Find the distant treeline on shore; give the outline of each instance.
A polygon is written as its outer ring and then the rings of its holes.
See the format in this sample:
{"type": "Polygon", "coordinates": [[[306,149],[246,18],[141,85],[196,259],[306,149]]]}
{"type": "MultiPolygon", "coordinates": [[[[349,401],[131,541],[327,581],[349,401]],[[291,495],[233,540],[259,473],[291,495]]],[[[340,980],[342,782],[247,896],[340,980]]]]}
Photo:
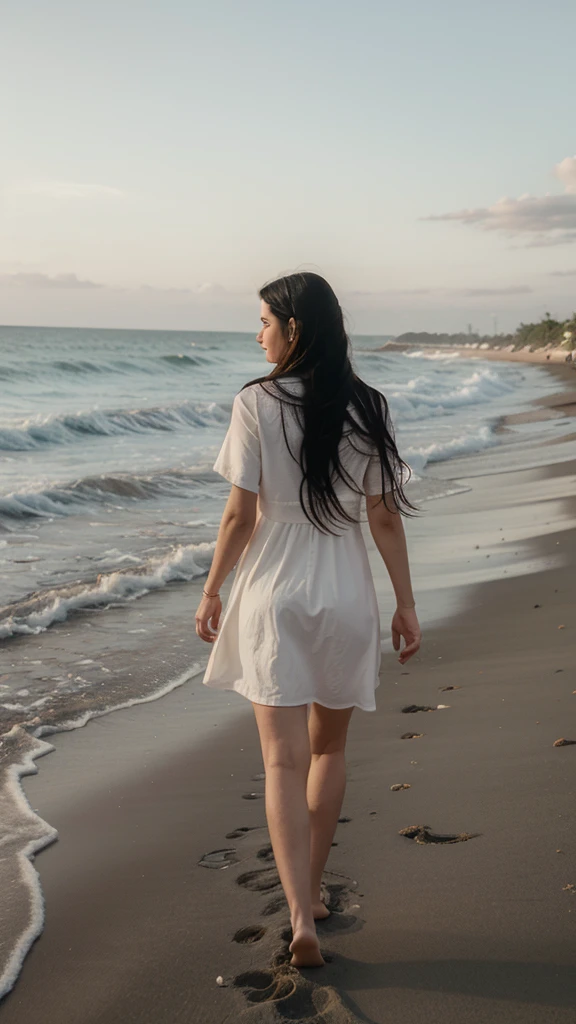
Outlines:
{"type": "Polygon", "coordinates": [[[568,351],[576,349],[576,311],[572,317],[564,321],[555,320],[548,312],[539,323],[520,324],[516,331],[510,334],[484,335],[463,332],[454,334],[421,332],[407,332],[395,338],[396,343],[424,345],[451,345],[458,346],[474,344],[487,344],[494,348],[514,346],[515,350],[529,346],[535,348],[550,346],[564,348],[568,351]]]}

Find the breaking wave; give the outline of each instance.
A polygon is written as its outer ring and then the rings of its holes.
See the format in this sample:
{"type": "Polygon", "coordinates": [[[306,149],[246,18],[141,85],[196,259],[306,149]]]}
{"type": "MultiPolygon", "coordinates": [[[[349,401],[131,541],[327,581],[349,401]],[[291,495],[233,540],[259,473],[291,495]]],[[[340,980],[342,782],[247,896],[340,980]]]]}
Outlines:
{"type": "Polygon", "coordinates": [[[15,427],[0,426],[0,451],[22,451],[36,449],[46,445],[69,444],[84,440],[89,436],[112,436],[153,431],[175,431],[185,427],[199,428],[216,424],[227,424],[231,409],[213,402],[199,402],[189,401],[177,405],[165,407],[145,407],[140,409],[94,410],[76,413],[61,413],[30,418],[15,427]]]}
{"type": "Polygon", "coordinates": [[[138,598],[173,581],[189,582],[207,572],[211,563],[215,541],[176,546],[166,555],[151,559],[141,565],[99,574],[95,580],[70,583],[33,594],[29,597],[0,609],[0,640],[19,635],[38,634],[48,629],[53,623],[65,621],[71,613],[99,609],[138,598]]]}
{"type": "Polygon", "coordinates": [[[181,470],[171,469],[145,474],[107,474],[86,477],[66,484],[49,486],[41,490],[16,492],[0,497],[0,518],[14,520],[63,516],[100,507],[109,503],[114,499],[132,503],[162,497],[184,497],[202,486],[213,484],[214,478],[212,471],[199,469],[181,470]]]}

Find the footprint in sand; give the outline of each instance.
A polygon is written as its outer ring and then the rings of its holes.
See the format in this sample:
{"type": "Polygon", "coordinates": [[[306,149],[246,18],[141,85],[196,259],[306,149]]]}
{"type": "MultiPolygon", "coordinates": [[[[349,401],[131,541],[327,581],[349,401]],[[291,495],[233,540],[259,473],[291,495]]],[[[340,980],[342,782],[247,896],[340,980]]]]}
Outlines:
{"type": "Polygon", "coordinates": [[[414,713],[422,711],[425,712],[437,710],[437,706],[419,705],[412,704],[402,708],[402,713],[414,713]]]}
{"type": "MultiPolygon", "coordinates": [[[[258,1020],[263,1024],[281,1019],[306,1020],[308,1024],[323,1024],[328,1018],[332,1024],[358,1024],[358,1019],[345,1008],[335,989],[306,979],[305,972],[314,968],[297,968],[291,965],[292,954],[289,947],[293,937],[289,922],[279,920],[280,930],[276,931],[277,946],[273,950],[269,969],[246,972],[233,979],[233,984],[243,989],[248,1005],[245,1013],[240,1013],[240,1019],[253,1019],[256,1003],[261,1004],[258,1009],[258,1020]]],[[[330,915],[316,923],[323,934],[362,927],[363,921],[352,914],[345,913],[347,908],[358,909],[357,895],[346,883],[322,883],[322,896],[330,915]]],[[[240,873],[235,880],[238,885],[269,898],[259,913],[266,918],[281,913],[287,916],[288,906],[278,873],[274,866],[264,866],[240,873]]],[[[271,932],[267,926],[245,925],[233,934],[232,941],[244,945],[258,943],[271,932]]],[[[225,866],[239,859],[231,847],[204,855],[200,863],[209,867],[225,866]]],[[[274,855],[271,843],[266,843],[254,851],[254,855],[261,864],[274,865],[274,855]]],[[[242,839],[261,826],[242,826],[226,834],[228,839],[242,839]]],[[[322,950],[322,957],[328,967],[335,956],[322,950]]],[[[352,819],[343,815],[338,822],[349,823],[352,819]]],[[[264,794],[248,794],[245,798],[256,798],[264,794]]]]}
{"type": "MultiPolygon", "coordinates": [[[[352,894],[346,885],[331,883],[326,884],[322,882],[322,897],[326,907],[332,913],[339,914],[343,912],[345,907],[345,896],[351,897],[352,894]]],[[[322,924],[329,919],[323,918],[317,923],[322,924]]]]}
{"type": "Polygon", "coordinates": [[[436,834],[431,831],[431,827],[427,825],[413,825],[399,831],[399,834],[411,839],[420,844],[433,844],[452,843],[466,841],[481,835],[481,833],[467,833],[463,832],[458,834],[436,834]]]}
{"type": "MultiPolygon", "coordinates": [[[[324,897],[325,904],[331,914],[337,915],[340,919],[352,899],[356,899],[356,894],[351,891],[349,887],[341,883],[323,883],[324,897]]],[[[322,926],[326,926],[331,927],[335,918],[330,917],[321,919],[316,923],[322,926]]],[[[346,918],[346,922],[350,922],[350,918],[346,918]]]]}
{"type": "Polygon", "coordinates": [[[297,987],[297,977],[287,973],[262,970],[252,970],[238,975],[233,981],[234,985],[245,989],[245,995],[248,1002],[252,1003],[275,1002],[292,997],[297,987]]]}
{"type": "Polygon", "coordinates": [[[271,916],[287,908],[288,904],[284,896],[275,896],[264,907],[261,912],[262,916],[271,916]]]}
{"type": "Polygon", "coordinates": [[[265,826],[253,826],[251,827],[240,827],[226,834],[225,837],[231,839],[237,839],[244,838],[249,832],[267,827],[265,826]]]}
{"type": "Polygon", "coordinates": [[[259,799],[264,797],[264,793],[258,793],[252,792],[248,793],[242,794],[242,799],[249,800],[254,800],[259,799]]]}
{"type": "MultiPolygon", "coordinates": [[[[282,963],[269,970],[256,970],[243,973],[234,979],[233,984],[242,989],[250,1008],[240,1018],[253,1019],[254,1004],[260,1004],[257,1020],[263,1023],[281,1020],[304,1020],[309,1024],[324,1024],[327,1020],[332,1024],[359,1024],[359,1018],[345,1007],[336,989],[329,985],[321,985],[303,976],[300,969],[282,963]]],[[[330,964],[332,957],[326,956],[326,962],[330,964]]]]}
{"type": "MultiPolygon", "coordinates": [[[[358,1019],[343,1004],[337,991],[331,986],[305,978],[309,970],[318,975],[318,968],[297,968],[291,965],[292,954],[289,948],[293,935],[287,916],[288,906],[277,871],[272,865],[252,870],[244,871],[236,878],[236,883],[248,890],[270,896],[261,911],[261,915],[269,918],[280,913],[286,915],[275,935],[268,926],[246,925],[235,932],[231,940],[242,945],[256,944],[272,934],[273,945],[269,969],[248,971],[232,979],[233,985],[243,989],[247,1004],[246,1011],[239,1014],[239,1020],[252,1019],[258,1003],[258,1022],[272,1024],[280,1018],[284,1020],[306,1020],[307,1024],[323,1024],[329,1019],[332,1024],[359,1024],[358,1019]]],[[[330,914],[317,922],[319,931],[324,935],[363,927],[363,921],[352,913],[346,913],[347,908],[358,909],[357,895],[348,884],[340,883],[322,883],[322,897],[330,914]]],[[[226,866],[238,859],[232,847],[206,854],[201,862],[206,866],[226,866]]],[[[266,843],[254,851],[257,859],[265,864],[273,863],[274,857],[271,843],[266,843]]],[[[227,838],[244,838],[259,826],[242,826],[227,834],[227,838]]],[[[328,970],[335,958],[330,952],[320,949],[328,970]]],[[[346,824],[352,820],[344,815],[339,821],[346,824]]],[[[268,951],[269,941],[263,946],[268,951]]]]}
{"type": "Polygon", "coordinates": [[[403,734],[402,734],[400,738],[403,739],[409,739],[420,738],[425,734],[413,732],[407,732],[403,734]]]}
{"type": "Polygon", "coordinates": [[[271,868],[265,868],[248,871],[243,873],[237,877],[236,882],[243,887],[255,891],[266,892],[277,888],[281,885],[279,876],[276,870],[271,868]]]}
{"type": "Polygon", "coordinates": [[[232,941],[244,944],[253,943],[259,941],[266,933],[266,928],[255,926],[247,926],[238,930],[234,935],[232,941]]]}
{"type": "MultiPolygon", "coordinates": [[[[330,916],[319,920],[318,924],[325,927],[330,920],[330,927],[336,928],[349,927],[357,920],[347,917],[341,920],[340,926],[333,924],[332,915],[341,916],[352,899],[356,899],[356,895],[343,883],[323,883],[323,893],[325,905],[330,912],[330,916]]],[[[273,869],[262,869],[244,873],[236,880],[240,884],[254,891],[268,892],[278,887],[280,883],[278,874],[273,869]]],[[[271,916],[287,909],[287,902],[283,893],[274,896],[268,901],[261,911],[261,916],[271,916]]]]}
{"type": "Polygon", "coordinates": [[[207,868],[220,869],[229,867],[232,864],[238,862],[239,859],[234,848],[226,848],[224,849],[212,851],[203,855],[199,861],[199,865],[207,868]]]}

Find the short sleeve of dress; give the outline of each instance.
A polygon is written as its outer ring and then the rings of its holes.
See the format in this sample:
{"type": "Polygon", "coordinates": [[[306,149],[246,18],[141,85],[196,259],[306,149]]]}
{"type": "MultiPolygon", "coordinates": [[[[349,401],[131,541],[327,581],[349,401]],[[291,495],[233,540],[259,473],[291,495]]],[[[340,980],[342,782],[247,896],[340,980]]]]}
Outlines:
{"type": "Polygon", "coordinates": [[[231,483],[255,493],[259,493],[261,472],[261,452],[256,400],[256,395],[253,389],[245,388],[234,397],[230,423],[220,451],[212,468],[231,483]]]}
{"type": "Polygon", "coordinates": [[[365,495],[377,495],[382,493],[386,493],[392,489],[391,482],[385,470],[385,483],[384,492],[382,490],[382,471],[380,458],[378,456],[369,458],[367,469],[365,473],[363,486],[365,495]]]}
{"type": "MultiPolygon", "coordinates": [[[[382,490],[382,466],[380,458],[377,453],[376,455],[369,457],[363,480],[363,487],[365,495],[376,495],[389,492],[393,487],[392,481],[385,468],[384,471],[384,492],[382,490]]],[[[386,425],[395,441],[395,429],[388,408],[386,419],[386,425]]],[[[398,465],[397,472],[397,479],[405,483],[410,476],[398,465]]]]}

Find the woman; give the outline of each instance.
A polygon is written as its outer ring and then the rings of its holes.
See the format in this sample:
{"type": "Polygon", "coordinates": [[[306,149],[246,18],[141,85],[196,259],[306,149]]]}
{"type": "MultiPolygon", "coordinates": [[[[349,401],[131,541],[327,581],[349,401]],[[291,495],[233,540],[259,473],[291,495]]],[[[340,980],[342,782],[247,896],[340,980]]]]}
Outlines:
{"type": "Polygon", "coordinates": [[[275,861],[290,910],[292,966],[323,966],[314,921],[331,913],[322,901],[321,880],[342,806],[346,780],[344,746],[353,709],[375,710],[381,653],[377,599],[360,524],[361,501],[365,498],[369,528],[388,570],[397,600],[391,634],[403,664],[419,649],[420,639],[401,515],[415,509],[403,492],[405,463],[398,454],[386,399],[353,372],[341,307],[330,286],[321,276],[305,271],[275,280],[260,290],[262,327],[256,339],[276,369],[246,385],[234,398],[230,427],[213,468],[232,484],[196,619],[197,635],[213,645],[203,682],[210,687],[236,690],[252,702],[261,743],[265,772],[265,807],[275,861]],[[237,561],[237,569],[222,622],[219,588],[237,561]]]}

